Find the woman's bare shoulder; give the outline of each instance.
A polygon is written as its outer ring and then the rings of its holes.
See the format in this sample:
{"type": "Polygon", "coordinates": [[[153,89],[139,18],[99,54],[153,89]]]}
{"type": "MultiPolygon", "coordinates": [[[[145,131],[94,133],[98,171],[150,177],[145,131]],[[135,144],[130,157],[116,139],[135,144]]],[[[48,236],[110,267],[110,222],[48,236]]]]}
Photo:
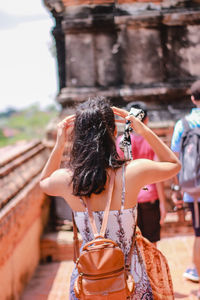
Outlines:
{"type": "Polygon", "coordinates": [[[51,176],[56,179],[61,181],[70,182],[72,177],[72,171],[70,169],[66,168],[61,168],[53,172],[53,174],[51,176]]]}
{"type": "Polygon", "coordinates": [[[72,175],[70,170],[62,168],[55,171],[47,178],[46,178],[41,181],[40,182],[40,187],[42,188],[43,192],[49,195],[54,196],[62,196],[64,191],[70,186],[72,175]]]}
{"type": "Polygon", "coordinates": [[[155,163],[157,163],[151,160],[147,159],[140,158],[142,159],[136,159],[129,162],[128,163],[126,166],[126,179],[131,181],[134,180],[136,181],[134,182],[140,182],[140,183],[144,182],[144,184],[147,184],[149,179],[149,172],[155,171],[155,163]]]}
{"type": "Polygon", "coordinates": [[[126,170],[128,171],[132,171],[137,170],[138,172],[138,169],[142,169],[146,167],[147,167],[147,166],[150,161],[150,163],[153,162],[148,159],[143,158],[139,158],[137,159],[136,159],[126,162],[126,170]]]}

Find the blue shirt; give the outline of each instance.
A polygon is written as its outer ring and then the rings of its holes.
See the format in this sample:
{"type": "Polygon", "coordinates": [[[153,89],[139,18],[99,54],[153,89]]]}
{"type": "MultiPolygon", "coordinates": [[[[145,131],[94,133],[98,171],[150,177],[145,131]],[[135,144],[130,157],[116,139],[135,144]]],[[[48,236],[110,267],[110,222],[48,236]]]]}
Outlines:
{"type": "MultiPolygon", "coordinates": [[[[179,120],[175,125],[171,143],[171,147],[172,151],[180,153],[180,143],[182,135],[184,130],[183,125],[181,120],[179,120]]],[[[186,116],[186,118],[189,124],[190,128],[200,127],[200,108],[194,108],[190,111],[192,112],[186,116]]],[[[193,197],[186,193],[185,192],[183,198],[184,202],[194,202],[193,197]]],[[[199,203],[200,202],[200,198],[198,198],[199,203]]]]}

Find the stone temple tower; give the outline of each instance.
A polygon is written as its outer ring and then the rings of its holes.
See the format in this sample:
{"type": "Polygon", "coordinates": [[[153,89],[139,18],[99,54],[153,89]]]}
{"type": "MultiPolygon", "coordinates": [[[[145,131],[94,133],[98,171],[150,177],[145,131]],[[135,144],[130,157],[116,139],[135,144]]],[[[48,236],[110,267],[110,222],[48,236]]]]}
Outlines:
{"type": "MultiPolygon", "coordinates": [[[[160,119],[174,119],[179,117],[190,104],[188,100],[188,88],[192,82],[200,77],[200,0],[182,0],[156,0],[152,1],[140,0],[43,0],[45,4],[55,19],[55,26],[52,31],[56,42],[59,82],[59,92],[57,98],[63,109],[67,110],[76,103],[94,95],[101,95],[108,96],[114,104],[125,106],[129,102],[137,100],[144,101],[148,104],[150,108],[159,111],[160,119]]],[[[153,118],[156,119],[156,113],[153,118]]]]}
{"type": "MultiPolygon", "coordinates": [[[[52,31],[56,44],[59,81],[59,90],[56,101],[62,105],[62,114],[66,115],[71,113],[75,104],[95,95],[101,95],[109,97],[113,104],[125,107],[131,101],[144,101],[148,108],[151,128],[169,145],[171,140],[174,122],[190,109],[191,103],[188,89],[195,80],[200,78],[200,0],[156,0],[152,1],[144,0],[43,0],[55,20],[55,26],[52,31]]],[[[61,198],[56,200],[57,211],[68,211],[62,207],[61,198]]],[[[59,212],[56,217],[70,219],[69,215],[62,216],[59,212]]],[[[169,193],[170,183],[166,183],[167,188],[169,193]]],[[[49,140],[54,134],[49,133],[49,140]]]]}

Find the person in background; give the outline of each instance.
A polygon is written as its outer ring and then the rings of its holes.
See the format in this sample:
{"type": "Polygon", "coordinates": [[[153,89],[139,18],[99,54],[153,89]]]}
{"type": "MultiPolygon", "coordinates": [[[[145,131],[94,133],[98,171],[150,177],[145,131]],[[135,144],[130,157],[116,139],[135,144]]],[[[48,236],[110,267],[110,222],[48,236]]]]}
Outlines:
{"type": "MultiPolygon", "coordinates": [[[[180,188],[178,184],[178,178],[176,177],[172,186],[172,199],[175,205],[179,208],[182,206],[183,202],[186,202],[189,206],[189,207],[192,212],[192,218],[194,230],[195,237],[193,247],[193,253],[192,257],[193,257],[191,266],[184,272],[183,276],[188,279],[196,282],[200,282],[200,227],[195,228],[194,199],[188,193],[184,193],[182,202],[179,198],[180,192],[180,188]]],[[[191,100],[195,107],[191,111],[186,117],[190,128],[200,127],[200,80],[193,83],[191,87],[191,100]]],[[[171,143],[171,148],[179,158],[180,148],[180,144],[182,135],[184,131],[184,126],[183,128],[182,120],[178,120],[175,125],[171,143]]],[[[200,219],[200,196],[199,194],[198,203],[198,208],[199,206],[198,213],[200,219]]],[[[198,295],[198,299],[200,299],[200,288],[199,286],[198,295]]]]}
{"type": "MultiPolygon", "coordinates": [[[[161,226],[164,222],[165,216],[166,216],[165,201],[164,185],[161,181],[159,183],[147,185],[145,189],[141,189],[140,193],[138,195],[138,218],[137,223],[140,229],[143,236],[156,245],[156,244],[160,239],[160,232],[161,226]]],[[[152,148],[149,144],[142,136],[132,132],[130,135],[131,138],[132,152],[133,159],[137,159],[144,158],[152,160],[157,160],[155,153],[152,148]]],[[[129,109],[133,107],[134,108],[141,109],[145,112],[141,121],[147,126],[149,120],[147,110],[145,104],[141,102],[134,102],[129,105],[129,109]]],[[[124,158],[124,154],[120,147],[120,142],[123,136],[118,136],[116,143],[118,155],[122,158],[124,158]]]]}

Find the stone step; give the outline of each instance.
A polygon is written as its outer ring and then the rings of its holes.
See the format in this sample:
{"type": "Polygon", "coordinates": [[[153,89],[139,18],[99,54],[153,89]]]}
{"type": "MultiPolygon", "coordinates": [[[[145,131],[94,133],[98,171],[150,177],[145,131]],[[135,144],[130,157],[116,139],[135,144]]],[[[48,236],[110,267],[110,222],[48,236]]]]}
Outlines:
{"type": "Polygon", "coordinates": [[[162,225],[161,230],[161,238],[176,237],[178,234],[178,236],[189,235],[193,234],[192,220],[192,216],[190,211],[188,210],[179,210],[181,211],[167,213],[164,224],[162,225]]]}
{"type": "MultiPolygon", "coordinates": [[[[40,255],[41,262],[58,262],[66,260],[66,261],[74,259],[73,258],[73,232],[71,231],[59,231],[57,232],[51,232],[44,235],[43,236],[41,240],[40,246],[40,250],[41,256],[40,255]]],[[[80,244],[81,246],[81,239],[79,235],[80,244]]]]}

